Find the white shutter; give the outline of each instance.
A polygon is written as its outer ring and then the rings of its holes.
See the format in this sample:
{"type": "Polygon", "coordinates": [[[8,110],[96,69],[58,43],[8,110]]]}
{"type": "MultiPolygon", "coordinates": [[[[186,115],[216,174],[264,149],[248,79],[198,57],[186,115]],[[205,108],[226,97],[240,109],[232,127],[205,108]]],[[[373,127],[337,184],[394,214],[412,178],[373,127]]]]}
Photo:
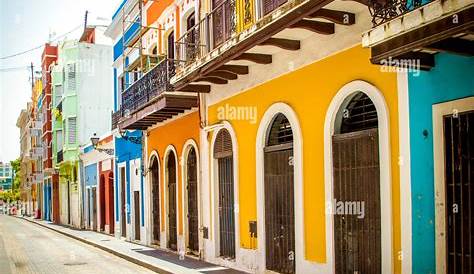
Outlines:
{"type": "Polygon", "coordinates": [[[75,144],[76,141],[77,129],[76,117],[70,117],[67,122],[68,124],[68,144],[75,144]]]}
{"type": "Polygon", "coordinates": [[[68,90],[75,90],[76,88],[76,77],[75,64],[68,64],[67,67],[67,76],[68,86],[68,90]]]}

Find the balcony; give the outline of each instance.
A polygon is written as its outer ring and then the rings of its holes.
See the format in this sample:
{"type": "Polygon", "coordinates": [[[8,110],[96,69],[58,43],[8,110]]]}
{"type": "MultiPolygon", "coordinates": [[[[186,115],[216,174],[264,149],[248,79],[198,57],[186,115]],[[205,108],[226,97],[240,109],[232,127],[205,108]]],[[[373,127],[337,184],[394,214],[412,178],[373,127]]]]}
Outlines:
{"type": "Polygon", "coordinates": [[[122,93],[122,105],[119,111],[112,115],[120,129],[138,129],[143,130],[155,124],[166,120],[178,114],[197,106],[197,95],[189,93],[187,94],[173,92],[174,89],[169,80],[175,74],[175,61],[170,59],[164,59],[141,78],[133,84],[122,93]]]}
{"type": "Polygon", "coordinates": [[[29,154],[31,158],[36,160],[42,158],[43,152],[43,148],[41,147],[32,147],[29,154]]]}
{"type": "Polygon", "coordinates": [[[377,64],[398,66],[404,68],[413,63],[420,69],[428,70],[435,66],[434,55],[439,52],[446,52],[468,56],[474,56],[474,42],[472,38],[474,31],[474,7],[471,1],[443,0],[430,0],[426,1],[414,0],[395,0],[389,1],[370,1],[370,9],[372,16],[373,28],[363,34],[363,46],[371,48],[371,62],[377,64]]]}
{"type": "Polygon", "coordinates": [[[57,156],[56,160],[58,161],[56,161],[59,165],[59,163],[63,162],[64,158],[63,160],[63,151],[61,150],[57,152],[57,156]]]}
{"type": "Polygon", "coordinates": [[[181,91],[210,92],[211,85],[225,85],[243,75],[249,74],[249,65],[267,65],[273,63],[273,49],[287,51],[297,51],[301,49],[302,32],[310,33],[317,40],[319,35],[326,36],[334,35],[336,31],[335,24],[349,27],[356,22],[355,13],[361,10],[360,4],[367,5],[367,1],[362,0],[352,1],[318,0],[270,0],[265,2],[260,18],[254,19],[255,15],[249,10],[238,11],[236,7],[236,0],[225,0],[176,41],[176,55],[180,62],[176,70],[176,75],[170,80],[176,90],[181,91]],[[271,54],[265,46],[273,46],[271,54]],[[237,15],[243,13],[238,17],[243,19],[238,21],[237,15]]]}

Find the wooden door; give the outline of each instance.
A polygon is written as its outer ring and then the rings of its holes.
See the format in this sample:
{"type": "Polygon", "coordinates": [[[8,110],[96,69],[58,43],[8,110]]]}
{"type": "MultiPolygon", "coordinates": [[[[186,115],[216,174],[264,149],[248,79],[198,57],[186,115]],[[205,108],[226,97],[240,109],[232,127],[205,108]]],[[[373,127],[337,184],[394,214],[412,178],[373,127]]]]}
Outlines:
{"type": "Polygon", "coordinates": [[[263,14],[266,15],[268,14],[280,6],[287,2],[287,0],[263,0],[262,4],[263,14]]]}
{"type": "Polygon", "coordinates": [[[197,172],[197,158],[195,149],[191,148],[188,155],[187,162],[187,198],[188,212],[187,216],[188,220],[188,249],[195,252],[199,251],[199,234],[198,201],[198,195],[197,172]]]}
{"type": "Polygon", "coordinates": [[[97,229],[97,188],[93,186],[92,191],[91,203],[92,209],[92,228],[95,232],[97,229]]]}
{"type": "Polygon", "coordinates": [[[473,183],[474,173],[474,110],[469,112],[459,113],[456,116],[450,115],[444,117],[444,131],[445,171],[446,227],[446,251],[447,273],[454,274],[470,274],[474,273],[474,261],[473,257],[474,249],[474,187],[473,183]]]}
{"type": "Polygon", "coordinates": [[[140,193],[139,191],[135,191],[133,192],[134,206],[134,224],[135,236],[135,240],[140,240],[140,193]]]}
{"type": "Polygon", "coordinates": [[[168,244],[168,248],[173,250],[177,250],[177,223],[176,200],[176,169],[175,156],[173,152],[170,152],[167,162],[168,186],[168,244]]]}
{"type": "Polygon", "coordinates": [[[168,47],[168,58],[170,59],[174,59],[175,45],[174,31],[172,31],[168,36],[168,41],[167,39],[168,47]]]}
{"type": "Polygon", "coordinates": [[[334,234],[336,273],[362,273],[372,274],[381,273],[381,227],[379,157],[378,129],[364,130],[334,135],[332,142],[333,150],[334,196],[335,208],[333,208],[334,220],[334,234]]]}
{"type": "Polygon", "coordinates": [[[120,217],[121,225],[121,235],[122,237],[126,237],[126,201],[125,197],[126,193],[126,180],[125,167],[121,167],[120,170],[120,203],[121,219],[120,217]]]}
{"type": "Polygon", "coordinates": [[[99,200],[100,220],[99,225],[100,231],[105,231],[105,217],[106,213],[105,206],[105,179],[104,175],[101,175],[99,181],[99,200]]]}
{"type": "Polygon", "coordinates": [[[213,28],[212,26],[213,42],[213,49],[219,45],[230,38],[234,26],[235,14],[234,16],[235,8],[235,4],[233,9],[233,7],[230,0],[212,0],[212,5],[213,11],[212,16],[212,20],[213,28]]]}
{"type": "Polygon", "coordinates": [[[159,243],[160,239],[160,192],[159,175],[159,171],[158,160],[155,158],[153,158],[151,168],[152,182],[152,200],[153,198],[152,204],[153,214],[152,212],[153,218],[153,240],[155,244],[159,243]]]}
{"type": "Polygon", "coordinates": [[[274,119],[270,129],[269,134],[264,151],[264,171],[265,241],[266,269],[280,273],[295,273],[295,223],[294,200],[294,179],[293,156],[293,136],[290,123],[286,117],[282,114],[278,114],[274,119]]]}

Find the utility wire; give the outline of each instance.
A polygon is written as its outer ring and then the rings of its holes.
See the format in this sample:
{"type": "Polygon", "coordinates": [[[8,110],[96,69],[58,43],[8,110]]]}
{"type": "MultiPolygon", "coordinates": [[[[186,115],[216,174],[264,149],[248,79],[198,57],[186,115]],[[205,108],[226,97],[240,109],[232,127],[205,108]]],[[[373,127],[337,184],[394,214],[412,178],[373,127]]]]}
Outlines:
{"type": "MultiPolygon", "coordinates": [[[[17,53],[13,54],[8,56],[0,57],[0,60],[3,60],[19,56],[36,50],[42,48],[44,45],[44,43],[40,45],[31,49],[27,50],[17,53]]],[[[57,41],[58,40],[72,33],[82,27],[82,24],[77,26],[68,32],[56,37],[56,38],[50,41],[51,42],[57,41]]]]}

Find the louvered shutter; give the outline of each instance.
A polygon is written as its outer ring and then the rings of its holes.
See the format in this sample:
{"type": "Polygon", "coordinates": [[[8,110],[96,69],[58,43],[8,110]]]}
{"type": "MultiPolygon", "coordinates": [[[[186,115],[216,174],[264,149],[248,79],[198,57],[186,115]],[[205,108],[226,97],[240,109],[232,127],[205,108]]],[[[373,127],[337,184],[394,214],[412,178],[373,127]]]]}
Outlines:
{"type": "Polygon", "coordinates": [[[69,118],[68,119],[68,143],[71,144],[75,144],[76,140],[77,131],[76,122],[76,117],[71,117],[69,118]]]}
{"type": "Polygon", "coordinates": [[[228,131],[224,129],[220,130],[216,138],[214,146],[214,157],[217,158],[222,158],[230,156],[233,154],[232,147],[232,142],[231,137],[228,131]]]}
{"type": "Polygon", "coordinates": [[[67,67],[67,73],[68,89],[71,90],[75,90],[76,88],[76,75],[75,64],[68,64],[67,67]]]}

